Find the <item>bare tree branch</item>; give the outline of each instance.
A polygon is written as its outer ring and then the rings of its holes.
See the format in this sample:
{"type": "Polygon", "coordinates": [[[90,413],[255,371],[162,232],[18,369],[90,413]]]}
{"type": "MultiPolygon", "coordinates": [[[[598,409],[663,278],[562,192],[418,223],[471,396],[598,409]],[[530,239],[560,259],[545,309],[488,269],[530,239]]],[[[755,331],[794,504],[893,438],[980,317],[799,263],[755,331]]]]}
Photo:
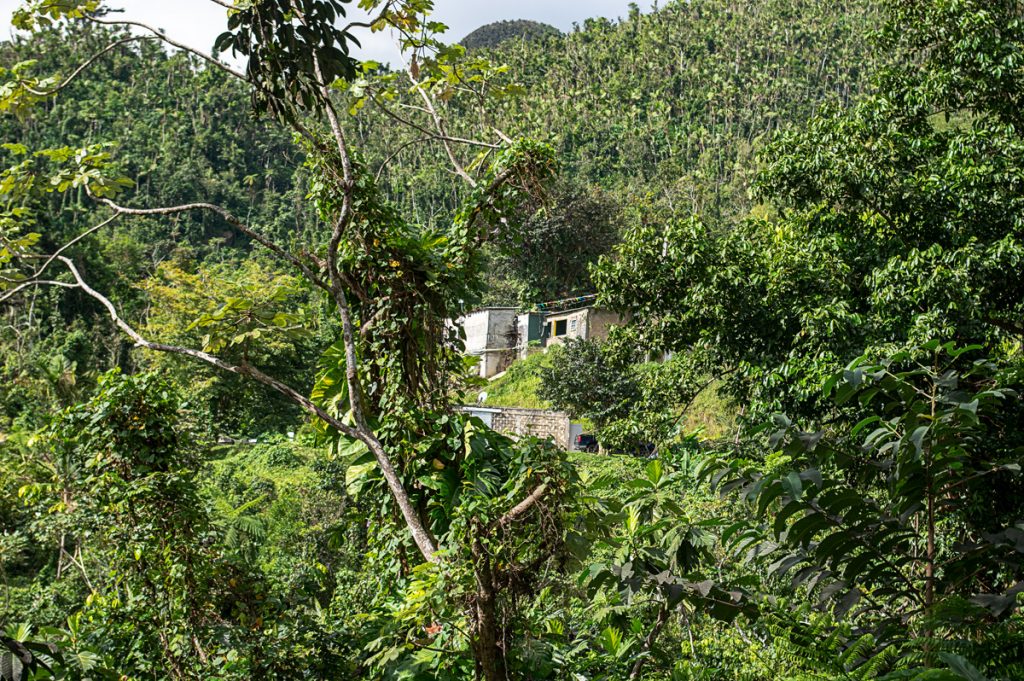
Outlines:
{"type": "Polygon", "coordinates": [[[547,483],[542,483],[537,487],[523,500],[508,511],[491,526],[502,526],[514,522],[526,513],[544,496],[547,491],[547,483]]]}
{"type": "Polygon", "coordinates": [[[154,342],[145,338],[121,317],[111,301],[93,288],[87,283],[74,263],[64,255],[56,257],[68,268],[75,280],[78,288],[97,301],[106,309],[115,325],[134,341],[136,346],[159,352],[186,356],[206,363],[228,372],[248,376],[280,393],[311,414],[322,419],[348,437],[358,438],[357,432],[328,413],[299,392],[286,384],[265,374],[250,364],[233,364],[212,354],[196,349],[154,342]]]}
{"type": "MultiPolygon", "coordinates": [[[[400,115],[387,106],[379,99],[379,98],[370,96],[375,105],[381,109],[383,113],[397,122],[421,133],[429,139],[491,149],[499,149],[502,145],[471,139],[451,136],[446,134],[440,134],[416,123],[400,115]]],[[[424,110],[419,107],[414,107],[418,110],[424,110]]]]}
{"type": "Polygon", "coordinates": [[[120,205],[109,199],[92,196],[95,200],[113,209],[117,215],[151,216],[156,215],[168,215],[199,210],[214,212],[236,229],[269,250],[281,259],[295,267],[313,284],[326,291],[331,292],[331,288],[325,280],[300,259],[283,248],[264,235],[254,230],[229,211],[218,205],[202,202],[193,203],[176,206],[144,209],[132,208],[120,205]]]}
{"type": "Polygon", "coordinates": [[[668,620],[670,612],[666,601],[659,610],[655,624],[651,629],[645,638],[642,650],[642,654],[633,666],[629,676],[629,680],[639,679],[645,664],[648,660],[655,641],[668,620]]]}
{"type": "Polygon", "coordinates": [[[176,48],[194,55],[227,73],[245,82],[249,80],[246,75],[210,55],[175,40],[166,35],[163,31],[141,22],[130,20],[108,20],[99,18],[95,16],[87,16],[88,20],[98,24],[113,26],[135,27],[143,29],[149,32],[156,38],[176,48]]]}
{"type": "Polygon", "coordinates": [[[52,286],[68,288],[76,288],[78,285],[54,280],[47,280],[33,279],[0,293],[0,303],[5,302],[20,292],[29,288],[44,286],[52,286]]]}
{"type": "Polygon", "coordinates": [[[41,97],[49,97],[61,91],[77,78],[78,76],[104,55],[119,46],[128,43],[143,40],[153,40],[153,36],[133,36],[123,39],[117,40],[98,52],[94,54],[73,71],[66,79],[52,89],[44,91],[37,91],[31,88],[24,88],[33,95],[41,97]]]}
{"type": "Polygon", "coordinates": [[[114,215],[100,223],[90,228],[73,239],[65,243],[52,254],[48,256],[44,263],[31,275],[31,278],[38,278],[47,268],[56,259],[69,248],[97,231],[110,224],[120,217],[120,213],[115,213],[114,215]]]}
{"type": "Polygon", "coordinates": [[[375,176],[375,181],[379,182],[383,172],[390,163],[407,148],[415,144],[418,144],[430,140],[434,137],[429,135],[408,141],[402,144],[381,163],[375,176]]]}
{"type": "Polygon", "coordinates": [[[412,65],[416,62],[410,62],[405,69],[415,89],[419,94],[434,123],[436,129],[446,153],[456,173],[466,181],[471,187],[476,188],[477,183],[468,173],[456,157],[452,148],[447,139],[448,135],[442,118],[435,107],[431,97],[427,94],[426,89],[416,75],[412,65]]]}
{"type": "Polygon", "coordinates": [[[985,317],[984,321],[1000,329],[1005,332],[1021,337],[1024,336],[1024,325],[1017,324],[990,314],[985,317]]]}
{"type": "Polygon", "coordinates": [[[368,21],[360,22],[351,22],[344,27],[341,32],[346,33],[353,28],[371,28],[386,16],[394,2],[394,0],[388,0],[381,9],[377,16],[369,18],[368,21]]]}
{"type": "Polygon", "coordinates": [[[201,361],[228,372],[249,377],[281,394],[308,413],[321,419],[330,426],[349,438],[363,441],[374,455],[413,536],[425,559],[434,562],[436,549],[432,539],[423,526],[388,455],[380,442],[364,423],[350,426],[330,414],[292,387],[264,373],[248,363],[234,364],[212,354],[194,349],[149,341],[119,316],[116,308],[110,300],[89,286],[71,260],[64,256],[57,256],[75,278],[77,287],[105,307],[114,323],[139,347],[158,352],[182,355],[201,361]]]}

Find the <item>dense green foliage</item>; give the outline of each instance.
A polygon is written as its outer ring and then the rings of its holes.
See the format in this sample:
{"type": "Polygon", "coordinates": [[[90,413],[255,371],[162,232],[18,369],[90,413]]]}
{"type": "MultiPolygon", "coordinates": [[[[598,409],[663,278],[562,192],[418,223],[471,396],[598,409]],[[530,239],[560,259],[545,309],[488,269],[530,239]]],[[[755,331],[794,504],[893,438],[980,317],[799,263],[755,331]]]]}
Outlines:
{"type": "Polygon", "coordinates": [[[805,127],[786,132],[768,147],[756,191],[782,218],[750,217],[724,233],[704,218],[684,215],[630,229],[615,258],[600,270],[599,284],[609,302],[635,313],[654,348],[701,354],[707,371],[726,376],[735,395],[751,401],[760,417],[780,409],[799,416],[817,416],[829,408],[818,389],[828,375],[866,351],[881,355],[941,337],[1005,352],[1021,341],[1021,329],[1009,320],[1019,318],[1022,233],[1017,171],[1020,167],[1021,133],[1013,98],[995,98],[991,91],[1016,92],[1020,83],[1004,82],[1023,49],[1016,3],[998,3],[985,10],[969,4],[923,10],[919,3],[898,3],[895,23],[884,36],[883,46],[906,56],[900,66],[883,71],[870,95],[849,109],[826,109],[805,127]],[[972,79],[961,76],[969,68],[979,69],[972,79]]]}
{"type": "Polygon", "coordinates": [[[354,60],[350,50],[365,26],[347,23],[342,0],[235,1],[216,49],[249,57],[245,72],[126,33],[96,0],[27,0],[15,20],[28,33],[0,45],[0,143],[0,554],[0,679],[487,679],[664,680],[887,679],[1003,681],[1024,675],[1024,402],[1024,192],[1024,8],[1018,0],[856,0],[679,0],[616,22],[594,18],[566,36],[527,21],[486,26],[455,47],[438,42],[429,0],[360,1],[397,35],[407,61],[400,70],[354,60]],[[489,385],[469,377],[456,318],[482,303],[532,304],[594,292],[626,320],[604,340],[574,340],[526,357],[489,385]],[[503,436],[457,409],[485,391],[484,404],[563,409],[599,436],[601,453],[561,452],[551,441],[503,436]]]}
{"type": "MultiPolygon", "coordinates": [[[[976,349],[932,342],[915,353],[896,354],[880,363],[858,362],[828,383],[825,393],[865,417],[846,433],[803,432],[779,415],[771,442],[781,453],[768,469],[734,457],[722,471],[714,460],[704,463],[724,490],[742,489],[740,494],[769,526],[741,522],[727,530],[734,549],[750,550],[769,564],[768,573],[774,577],[788,577],[824,601],[835,600],[834,613],[841,618],[854,611],[864,634],[861,643],[896,658],[918,654],[908,639],[920,638],[926,655],[952,650],[989,665],[974,647],[985,629],[1014,610],[1021,572],[1019,553],[1011,538],[1017,536],[1021,444],[1019,428],[1019,375],[1002,371],[991,361],[976,358],[976,349]]],[[[993,667],[1001,676],[1020,671],[1019,660],[1009,667],[993,667]]]]}
{"type": "Polygon", "coordinates": [[[782,410],[797,420],[775,415],[776,424],[798,432],[784,449],[784,437],[749,437],[712,479],[748,504],[763,524],[738,523],[723,534],[727,544],[772,575],[796,574],[794,586],[838,603],[832,612],[858,624],[844,635],[847,644],[889,668],[962,653],[1000,677],[1014,675],[1016,657],[987,661],[969,632],[1007,620],[1019,589],[1021,555],[1001,538],[1019,532],[1020,508],[1014,503],[1020,468],[1019,426],[1018,398],[1022,332],[1007,319],[1019,316],[1021,219],[1016,186],[1021,163],[1014,76],[1024,48],[1019,3],[894,3],[881,44],[902,59],[880,73],[870,94],[849,108],[828,108],[804,126],[781,135],[766,150],[756,190],[768,209],[724,231],[706,219],[683,215],[636,226],[598,270],[598,286],[608,303],[632,313],[635,331],[653,348],[691,357],[690,377],[718,376],[755,424],[782,410]],[[838,401],[829,398],[839,381],[838,401]]]}
{"type": "MultiPolygon", "coordinates": [[[[5,164],[40,164],[26,152],[65,146],[72,148],[118,140],[117,170],[134,181],[131,206],[176,205],[202,197],[261,224],[265,231],[305,244],[313,221],[310,209],[302,200],[305,182],[293,166],[301,157],[282,130],[253,120],[244,102],[239,102],[240,88],[216,70],[198,70],[196,61],[180,54],[170,56],[157,45],[144,42],[108,52],[49,104],[46,119],[60,121],[59,126],[45,125],[37,112],[0,120],[3,140],[21,145],[5,150],[5,164]]],[[[114,366],[133,367],[136,362],[104,313],[91,301],[81,296],[53,297],[41,291],[28,299],[6,304],[0,379],[9,388],[0,395],[0,424],[16,419],[28,426],[38,425],[47,405],[46,394],[58,391],[67,405],[78,392],[74,386],[94,381],[97,374],[114,366]]],[[[249,240],[202,213],[183,213],[172,218],[146,217],[116,223],[110,231],[85,238],[80,247],[82,262],[92,280],[131,316],[143,313],[150,305],[139,286],[150,277],[159,281],[158,266],[169,259],[178,262],[183,274],[195,275],[205,259],[227,268],[238,262],[249,240]]],[[[254,435],[266,428],[284,429],[296,412],[270,392],[219,375],[213,393],[202,393],[201,401],[222,400],[214,424],[227,432],[254,435]],[[226,402],[222,396],[254,390],[256,400],[226,402]],[[267,401],[276,406],[268,410],[252,406],[267,401]]],[[[63,72],[109,44],[112,36],[107,30],[87,29],[70,36],[50,31],[2,45],[4,65],[34,60],[33,73],[63,72]]],[[[81,186],[73,192],[39,196],[32,206],[46,216],[41,246],[52,249],[91,226],[89,201],[81,186]]],[[[307,349],[288,370],[308,377],[318,353],[307,349]]]]}

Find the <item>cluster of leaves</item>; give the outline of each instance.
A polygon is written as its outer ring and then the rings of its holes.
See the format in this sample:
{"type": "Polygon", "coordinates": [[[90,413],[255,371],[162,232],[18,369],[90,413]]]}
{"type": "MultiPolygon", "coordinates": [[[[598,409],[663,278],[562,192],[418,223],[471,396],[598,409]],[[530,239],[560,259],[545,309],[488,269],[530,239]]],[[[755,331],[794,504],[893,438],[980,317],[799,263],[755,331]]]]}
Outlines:
{"type": "MultiPolygon", "coordinates": [[[[336,330],[321,308],[322,304],[309,292],[305,283],[294,276],[281,274],[256,260],[198,266],[181,257],[158,265],[153,275],[140,284],[151,306],[144,330],[160,342],[197,347],[219,353],[233,361],[253,363],[301,385],[312,386],[309,356],[318,356],[336,334],[336,330]]],[[[264,396],[261,389],[240,378],[225,377],[213,371],[182,365],[181,361],[155,353],[145,359],[151,368],[162,371],[187,388],[194,419],[207,423],[207,428],[229,434],[249,436],[295,426],[296,409],[277,396],[264,396]],[[274,404],[273,409],[252,410],[253,401],[274,404]]]]}
{"type": "MultiPolygon", "coordinates": [[[[716,543],[713,531],[718,521],[714,519],[694,521],[678,502],[682,471],[671,472],[659,459],[646,464],[644,475],[627,483],[632,493],[624,500],[606,500],[602,509],[609,533],[600,540],[611,548],[606,562],[591,564],[583,573],[588,594],[604,605],[595,614],[594,621],[599,626],[605,620],[608,624],[601,634],[606,650],[629,664],[619,670],[635,672],[652,653],[657,638],[673,612],[687,617],[696,611],[728,623],[742,614],[750,616],[757,614],[743,590],[709,578],[705,569],[716,561],[712,551],[716,543]],[[621,637],[623,621],[643,616],[652,620],[624,641],[621,637]]],[[[623,482],[606,476],[592,482],[588,489],[595,491],[623,482]]]]}
{"type": "MultiPolygon", "coordinates": [[[[653,213],[630,228],[613,256],[603,259],[594,278],[605,301],[630,314],[645,348],[687,355],[689,380],[715,375],[756,424],[783,410],[793,418],[774,416],[775,437],[748,436],[705,462],[704,475],[745,509],[721,537],[726,548],[763,579],[761,590],[822,606],[843,623],[829,625],[828,645],[836,675],[956,678],[1011,677],[1019,671],[1019,654],[1004,655],[988,664],[985,638],[1016,642],[1021,632],[1017,604],[1021,581],[1019,478],[1021,450],[1019,382],[1021,327],[1019,174],[1022,168],[1019,111],[1015,106],[1022,48],[1020,3],[894,2],[880,43],[900,60],[877,76],[872,93],[850,107],[827,106],[808,123],[782,134],[765,151],[756,189],[767,205],[726,228],[715,219],[653,213]]],[[[807,631],[793,618],[771,630],[807,631]]]]}
{"type": "Polygon", "coordinates": [[[26,681],[30,679],[50,679],[85,678],[109,680],[119,679],[118,675],[103,665],[103,656],[82,641],[81,616],[68,617],[66,628],[44,627],[36,631],[31,626],[24,624],[10,626],[0,638],[0,678],[4,681],[26,681]]]}
{"type": "Polygon", "coordinates": [[[874,646],[903,645],[909,636],[969,639],[968,632],[979,631],[1012,615],[1021,586],[1020,519],[1016,500],[1020,489],[1020,405],[1015,387],[1020,378],[1000,370],[989,360],[977,358],[978,347],[962,348],[932,342],[915,352],[890,356],[880,363],[860,360],[827,383],[825,390],[861,420],[847,431],[802,432],[780,415],[766,451],[779,451],[770,461],[707,459],[699,475],[712,479],[718,488],[750,505],[753,519],[736,523],[722,534],[731,552],[765,566],[770,579],[787,578],[841,618],[855,612],[858,629],[848,633],[851,639],[870,632],[874,646]]]}
{"type": "Polygon", "coordinates": [[[97,10],[100,5],[100,0],[28,0],[16,9],[12,17],[12,25],[16,28],[23,30],[31,30],[41,27],[49,27],[65,19],[79,19],[97,10]]]}
{"type": "Polygon", "coordinates": [[[287,118],[296,116],[301,111],[321,111],[327,105],[326,94],[319,82],[333,83],[337,79],[349,80],[355,76],[356,61],[349,53],[349,45],[356,42],[348,30],[336,27],[337,21],[346,16],[346,3],[342,0],[246,0],[234,4],[229,13],[227,32],[220,35],[214,45],[215,52],[231,51],[232,55],[245,57],[247,61],[246,74],[253,87],[253,110],[287,118]]]}

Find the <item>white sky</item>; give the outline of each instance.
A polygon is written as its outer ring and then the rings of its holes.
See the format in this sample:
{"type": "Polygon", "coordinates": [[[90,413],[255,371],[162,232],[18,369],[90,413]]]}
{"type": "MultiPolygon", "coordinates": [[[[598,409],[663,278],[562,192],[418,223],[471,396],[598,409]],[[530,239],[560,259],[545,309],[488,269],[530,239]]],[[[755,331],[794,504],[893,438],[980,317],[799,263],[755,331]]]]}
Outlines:
{"type": "MultiPolygon", "coordinates": [[[[570,30],[574,22],[580,22],[589,17],[602,16],[614,18],[627,15],[629,0],[435,0],[435,10],[432,18],[447,25],[451,28],[444,38],[454,43],[476,28],[490,22],[507,19],[529,19],[550,24],[564,31],[570,30]]],[[[208,0],[108,0],[108,6],[125,10],[123,17],[144,22],[165,30],[167,34],[192,47],[208,51],[215,39],[225,28],[225,9],[208,0]]],[[[396,60],[397,52],[392,39],[385,33],[371,34],[355,33],[364,48],[361,57],[386,62],[396,60]]],[[[10,19],[12,11],[21,4],[20,0],[0,0],[0,39],[11,35],[10,19]]],[[[637,2],[645,9],[651,0],[637,2]]],[[[355,12],[356,1],[351,3],[355,12]]]]}

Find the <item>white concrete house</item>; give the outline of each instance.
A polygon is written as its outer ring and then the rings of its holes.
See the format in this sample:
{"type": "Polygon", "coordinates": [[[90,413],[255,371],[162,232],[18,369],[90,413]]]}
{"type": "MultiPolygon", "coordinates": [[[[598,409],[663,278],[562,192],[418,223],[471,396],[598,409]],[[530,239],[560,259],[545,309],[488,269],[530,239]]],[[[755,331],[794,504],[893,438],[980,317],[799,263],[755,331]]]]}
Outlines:
{"type": "Polygon", "coordinates": [[[488,307],[470,313],[455,322],[463,328],[465,335],[465,353],[480,358],[479,369],[480,377],[489,378],[505,370],[515,358],[518,345],[518,318],[517,309],[513,307],[488,307]]]}
{"type": "Polygon", "coordinates": [[[561,344],[568,338],[606,339],[611,327],[622,323],[622,317],[616,313],[591,305],[581,308],[552,312],[519,312],[513,307],[489,307],[476,310],[455,321],[456,325],[461,326],[465,334],[465,353],[480,358],[479,375],[484,378],[490,378],[504,371],[517,358],[524,358],[531,352],[531,343],[539,349],[561,344]]]}

